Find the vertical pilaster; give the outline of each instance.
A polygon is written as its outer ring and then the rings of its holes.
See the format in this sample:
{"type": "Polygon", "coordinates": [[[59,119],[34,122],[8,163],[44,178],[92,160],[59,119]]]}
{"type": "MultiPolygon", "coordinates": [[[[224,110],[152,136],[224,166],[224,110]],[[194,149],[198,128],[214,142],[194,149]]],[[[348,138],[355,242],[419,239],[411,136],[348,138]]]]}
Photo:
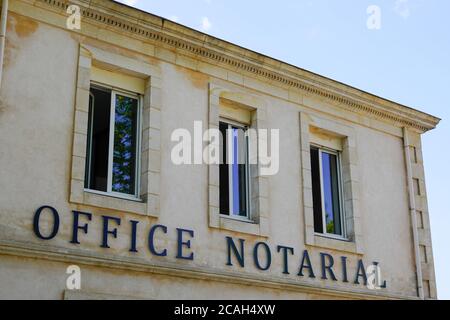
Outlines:
{"type": "Polygon", "coordinates": [[[410,210],[412,229],[414,240],[417,279],[418,283],[418,296],[424,299],[436,299],[437,295],[431,237],[431,233],[427,200],[422,152],[421,139],[419,134],[404,128],[404,140],[405,156],[408,178],[408,182],[410,201],[410,210]]]}

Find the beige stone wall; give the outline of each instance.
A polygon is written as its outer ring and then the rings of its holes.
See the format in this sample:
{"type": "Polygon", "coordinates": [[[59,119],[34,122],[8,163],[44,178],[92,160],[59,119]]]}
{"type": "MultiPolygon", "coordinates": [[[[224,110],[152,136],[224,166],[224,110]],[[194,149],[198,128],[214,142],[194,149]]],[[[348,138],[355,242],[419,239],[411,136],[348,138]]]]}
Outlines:
{"type": "MultiPolygon", "coordinates": [[[[272,84],[177,54],[158,47],[136,43],[110,31],[101,30],[101,36],[94,35],[89,24],[80,34],[60,28],[64,17],[51,14],[40,16],[46,23],[23,17],[37,15],[24,2],[13,0],[8,22],[5,66],[0,105],[0,286],[0,298],[42,298],[55,299],[76,297],[115,298],[107,295],[152,299],[173,298],[300,299],[309,298],[396,297],[413,298],[417,296],[414,256],[401,128],[385,121],[348,111],[321,98],[294,91],[290,92],[272,84]],[[86,48],[95,48],[159,71],[157,100],[160,104],[160,153],[159,216],[133,213],[70,201],[74,146],[78,143],[74,137],[77,84],[80,80],[79,65],[80,44],[86,48]],[[280,128],[280,170],[277,175],[268,177],[269,234],[264,237],[210,227],[208,209],[208,165],[176,166],[170,160],[172,131],[178,128],[193,130],[194,120],[208,124],[209,92],[210,84],[256,96],[267,105],[266,128],[280,128]],[[305,113],[352,129],[356,138],[358,166],[357,170],[360,222],[364,253],[305,245],[305,232],[300,145],[300,113],[305,113]],[[362,258],[367,265],[374,261],[379,262],[388,287],[380,291],[372,291],[361,285],[320,279],[320,252],[331,253],[337,261],[343,255],[348,257],[349,281],[354,279],[356,259],[362,258]],[[32,230],[33,213],[42,205],[50,205],[58,210],[61,220],[60,231],[55,239],[48,241],[37,240],[32,230]],[[226,247],[225,236],[246,239],[246,269],[226,266],[226,247]],[[176,227],[196,230],[192,248],[195,253],[195,261],[176,260],[176,227]],[[268,271],[259,271],[253,266],[251,249],[256,241],[267,241],[272,250],[272,268],[268,271]],[[79,234],[81,245],[69,244],[72,233],[72,209],[93,213],[88,235],[79,234]],[[111,249],[100,249],[103,214],[122,218],[118,239],[110,239],[111,249]],[[158,234],[156,245],[168,248],[168,257],[152,257],[147,248],[147,236],[150,226],[156,224],[168,225],[168,235],[158,234]],[[65,292],[65,267],[77,263],[82,269],[82,293],[65,292]],[[313,280],[297,276],[300,256],[305,248],[309,250],[317,278],[313,280]],[[295,256],[290,258],[290,275],[282,275],[282,257],[276,251],[276,245],[286,245],[295,248],[295,256]],[[128,253],[130,228],[129,220],[139,220],[137,254],[128,253]],[[161,57],[174,54],[172,63],[161,57]]],[[[424,234],[421,241],[429,248],[427,281],[433,284],[431,245],[424,234]]],[[[342,271],[338,264],[334,270],[339,278],[342,271]]],[[[435,297],[435,290],[431,287],[430,297],[435,297]]],[[[420,163],[417,172],[424,169],[420,163]]]]}
{"type": "Polygon", "coordinates": [[[258,290],[246,285],[236,285],[223,282],[213,282],[205,280],[192,280],[183,278],[160,275],[154,275],[149,277],[147,273],[114,271],[92,267],[83,267],[82,272],[83,281],[81,291],[72,291],[66,290],[66,275],[60,270],[65,270],[69,264],[54,262],[41,262],[31,259],[2,257],[0,268],[2,275],[2,283],[8,288],[0,291],[0,299],[133,299],[178,299],[185,300],[210,299],[243,300],[251,298],[264,300],[269,299],[340,299],[340,296],[308,293],[299,293],[294,291],[269,289],[258,290]],[[18,271],[25,276],[17,278],[18,271]],[[42,274],[52,274],[44,278],[42,274]]]}

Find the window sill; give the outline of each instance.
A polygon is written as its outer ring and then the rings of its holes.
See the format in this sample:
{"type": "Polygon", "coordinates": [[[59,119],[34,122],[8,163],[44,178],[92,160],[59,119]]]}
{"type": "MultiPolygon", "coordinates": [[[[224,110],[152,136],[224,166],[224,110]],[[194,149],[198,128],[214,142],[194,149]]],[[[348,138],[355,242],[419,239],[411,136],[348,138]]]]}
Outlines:
{"type": "Polygon", "coordinates": [[[71,197],[70,202],[79,204],[84,205],[113,210],[123,212],[131,213],[148,216],[156,216],[148,212],[148,204],[140,199],[134,198],[122,197],[119,195],[105,193],[88,190],[84,190],[79,197],[75,197],[72,193],[71,197]]]}
{"type": "Polygon", "coordinates": [[[124,200],[138,202],[143,202],[143,200],[134,196],[117,193],[111,193],[105,192],[89,189],[84,189],[84,192],[98,195],[103,196],[119,199],[124,200]]]}
{"type": "Polygon", "coordinates": [[[265,227],[267,223],[262,224],[245,218],[226,216],[228,215],[214,214],[214,217],[212,221],[210,221],[210,227],[225,230],[246,234],[264,237],[269,237],[268,231],[265,227]]]}
{"type": "Polygon", "coordinates": [[[355,242],[351,241],[348,239],[340,237],[334,237],[326,235],[318,234],[314,234],[314,244],[311,245],[313,246],[328,249],[336,250],[346,252],[357,254],[363,254],[358,248],[355,242]]]}
{"type": "Polygon", "coordinates": [[[222,214],[220,214],[220,218],[232,220],[239,221],[245,223],[253,224],[257,224],[256,222],[246,217],[237,216],[233,216],[222,214]]]}
{"type": "Polygon", "coordinates": [[[315,236],[318,237],[319,237],[333,240],[347,242],[351,242],[351,240],[345,237],[337,235],[329,234],[317,233],[316,231],[315,236]]]}

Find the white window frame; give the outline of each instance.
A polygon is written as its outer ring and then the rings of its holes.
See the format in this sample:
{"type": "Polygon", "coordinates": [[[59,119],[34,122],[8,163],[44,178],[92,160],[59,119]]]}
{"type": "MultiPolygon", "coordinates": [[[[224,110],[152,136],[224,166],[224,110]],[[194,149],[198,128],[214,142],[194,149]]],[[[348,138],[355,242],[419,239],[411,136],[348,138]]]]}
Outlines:
{"type": "Polygon", "coordinates": [[[249,138],[247,132],[249,128],[247,125],[225,118],[221,117],[218,121],[227,124],[227,151],[228,163],[232,163],[234,155],[232,152],[229,152],[230,148],[230,143],[232,143],[232,130],[229,130],[233,127],[236,127],[244,131],[246,154],[245,160],[246,174],[245,178],[246,182],[246,216],[236,215],[232,213],[233,201],[233,182],[232,168],[231,164],[228,168],[228,179],[229,201],[229,215],[224,214],[220,213],[220,215],[226,217],[234,219],[248,222],[252,222],[251,205],[250,197],[251,193],[250,178],[250,174],[249,155],[250,151],[249,138]]]}
{"type": "Polygon", "coordinates": [[[315,234],[319,236],[323,236],[340,240],[348,240],[346,231],[345,214],[343,196],[342,166],[341,165],[341,152],[325,147],[315,144],[311,144],[311,147],[317,148],[319,157],[319,168],[321,195],[322,222],[323,228],[323,233],[315,232],[315,234]],[[323,176],[322,159],[322,155],[324,152],[336,156],[337,164],[338,193],[339,199],[339,214],[341,230],[341,234],[335,234],[327,232],[326,223],[326,217],[324,197],[323,176]]]}
{"type": "MultiPolygon", "coordinates": [[[[91,87],[102,89],[111,90],[110,121],[108,161],[107,192],[86,188],[85,187],[84,191],[92,193],[130,200],[138,201],[142,201],[140,198],[140,190],[141,154],[142,112],[142,95],[134,93],[118,88],[92,81],[91,83],[91,87]],[[114,143],[114,138],[116,98],[117,94],[137,100],[137,117],[136,136],[135,175],[135,194],[128,194],[112,191],[112,178],[114,143]]],[[[90,147],[92,146],[92,128],[93,122],[91,117],[90,126],[87,131],[91,133],[88,138],[90,141],[90,147]]],[[[90,177],[91,169],[91,162],[90,160],[87,168],[88,172],[87,176],[90,177]]],[[[89,160],[92,153],[91,148],[88,155],[87,154],[89,160]]],[[[94,113],[92,111],[91,116],[92,117],[94,113]]]]}

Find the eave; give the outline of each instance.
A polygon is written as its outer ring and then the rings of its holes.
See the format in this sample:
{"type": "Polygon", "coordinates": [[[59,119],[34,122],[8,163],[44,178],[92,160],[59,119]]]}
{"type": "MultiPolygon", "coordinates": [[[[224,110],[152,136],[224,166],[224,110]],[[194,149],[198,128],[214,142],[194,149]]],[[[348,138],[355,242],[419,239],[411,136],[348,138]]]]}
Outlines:
{"type": "Polygon", "coordinates": [[[327,100],[343,109],[387,122],[397,127],[407,127],[421,133],[434,129],[441,120],[437,117],[389,100],[377,96],[297,67],[244,48],[154,15],[111,0],[74,0],[70,1],[62,0],[21,0],[39,7],[49,9],[65,16],[68,5],[77,3],[81,8],[82,19],[140,40],[173,50],[177,52],[223,68],[264,80],[272,85],[295,91],[302,94],[327,100]]]}

